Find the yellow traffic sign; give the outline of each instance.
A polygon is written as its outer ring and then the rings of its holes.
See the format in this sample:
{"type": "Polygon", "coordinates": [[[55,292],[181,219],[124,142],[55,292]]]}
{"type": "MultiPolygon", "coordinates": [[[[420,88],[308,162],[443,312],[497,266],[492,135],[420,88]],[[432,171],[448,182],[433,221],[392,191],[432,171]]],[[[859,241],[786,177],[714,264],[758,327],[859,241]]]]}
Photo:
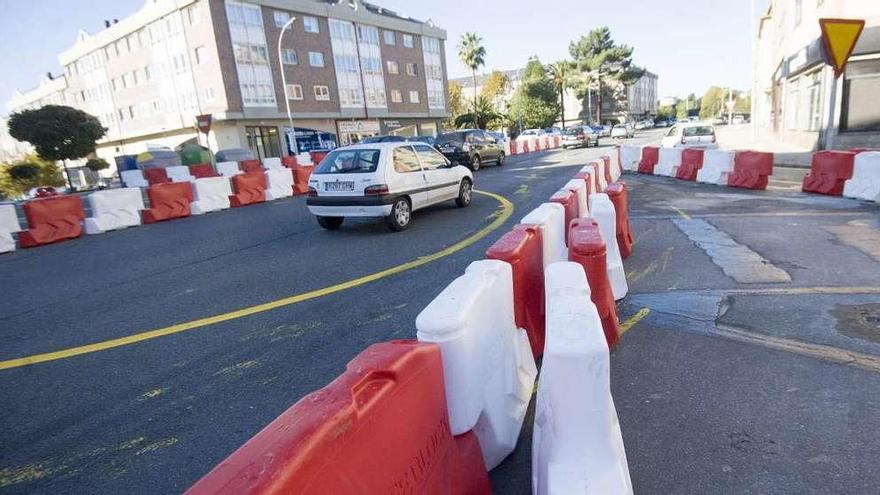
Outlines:
{"type": "Polygon", "coordinates": [[[853,19],[821,18],[819,20],[822,37],[829,63],[833,66],[835,73],[835,77],[839,77],[842,73],[864,27],[865,21],[853,19]]]}

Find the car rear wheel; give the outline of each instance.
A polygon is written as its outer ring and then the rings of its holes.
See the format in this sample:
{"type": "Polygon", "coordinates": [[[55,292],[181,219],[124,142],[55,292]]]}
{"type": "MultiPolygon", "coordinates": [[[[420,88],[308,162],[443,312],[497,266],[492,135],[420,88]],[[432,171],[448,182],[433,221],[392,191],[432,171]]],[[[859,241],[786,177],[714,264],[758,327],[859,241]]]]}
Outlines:
{"type": "Polygon", "coordinates": [[[391,212],[386,218],[386,222],[391,230],[397,232],[405,230],[409,225],[411,218],[411,207],[409,201],[405,198],[398,198],[393,204],[391,212]]]}
{"type": "Polygon", "coordinates": [[[472,182],[466,178],[461,181],[458,197],[455,200],[456,205],[459,207],[466,207],[470,204],[472,197],[472,182]]]}
{"type": "Polygon", "coordinates": [[[504,165],[505,159],[505,153],[501,152],[497,160],[497,164],[500,166],[504,165]]]}
{"type": "Polygon", "coordinates": [[[317,221],[319,225],[323,228],[327,230],[337,230],[343,223],[345,217],[334,217],[320,216],[316,216],[317,221]]]}
{"type": "Polygon", "coordinates": [[[470,168],[471,170],[475,172],[479,170],[481,165],[480,159],[478,155],[474,155],[474,156],[471,161],[470,168]]]}

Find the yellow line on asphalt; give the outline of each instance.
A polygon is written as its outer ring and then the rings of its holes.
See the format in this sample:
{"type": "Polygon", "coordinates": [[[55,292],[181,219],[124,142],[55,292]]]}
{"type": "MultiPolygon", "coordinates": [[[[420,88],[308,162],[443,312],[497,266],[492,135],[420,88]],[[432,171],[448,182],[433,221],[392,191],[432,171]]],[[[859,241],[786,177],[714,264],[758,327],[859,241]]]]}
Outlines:
{"type": "Polygon", "coordinates": [[[646,307],[643,307],[632,316],[620,325],[619,330],[620,335],[622,335],[628,331],[636,324],[644,318],[650,313],[650,309],[646,307]]]}
{"type": "Polygon", "coordinates": [[[683,219],[690,220],[691,218],[689,215],[682,210],[674,206],[670,206],[670,208],[676,211],[683,219]]]}
{"type": "Polygon", "coordinates": [[[513,204],[502,196],[487,191],[474,191],[500,202],[499,213],[491,223],[459,242],[439,251],[384,270],[331,286],[220,314],[118,338],[46,353],[32,355],[0,362],[0,370],[15,368],[51,361],[64,359],[85,354],[111,349],[208,326],[253,315],[350,289],[422,266],[455,253],[475,243],[503,225],[512,214],[514,209],[513,204]]]}

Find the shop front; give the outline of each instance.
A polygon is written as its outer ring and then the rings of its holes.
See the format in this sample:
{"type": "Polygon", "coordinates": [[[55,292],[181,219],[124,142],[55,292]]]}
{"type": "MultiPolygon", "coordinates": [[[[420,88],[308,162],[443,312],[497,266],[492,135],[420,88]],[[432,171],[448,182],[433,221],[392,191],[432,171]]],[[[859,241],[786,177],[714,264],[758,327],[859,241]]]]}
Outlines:
{"type": "Polygon", "coordinates": [[[344,146],[357,143],[365,138],[379,135],[381,130],[380,122],[377,120],[341,120],[337,122],[338,137],[340,146],[344,146]]]}
{"type": "Polygon", "coordinates": [[[421,119],[386,119],[381,121],[381,133],[384,134],[408,137],[419,136],[437,136],[439,129],[438,122],[434,120],[428,121],[421,119]]]}

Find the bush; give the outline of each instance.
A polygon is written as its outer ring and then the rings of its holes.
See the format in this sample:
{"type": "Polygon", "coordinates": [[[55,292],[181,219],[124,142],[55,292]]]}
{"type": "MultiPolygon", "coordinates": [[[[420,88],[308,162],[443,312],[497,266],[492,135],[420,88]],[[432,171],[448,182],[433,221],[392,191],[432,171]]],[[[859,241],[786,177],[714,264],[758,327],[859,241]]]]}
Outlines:
{"type": "Polygon", "coordinates": [[[106,160],[99,158],[94,158],[88,160],[85,165],[88,169],[94,172],[98,172],[102,170],[109,169],[110,165],[106,160]]]}
{"type": "Polygon", "coordinates": [[[58,187],[66,185],[61,169],[54,162],[43,160],[35,156],[31,155],[19,161],[11,164],[0,164],[0,195],[13,199],[22,197],[27,191],[34,187],[47,186],[58,187]]]}
{"type": "Polygon", "coordinates": [[[36,164],[24,162],[12,165],[9,169],[9,176],[14,181],[19,182],[34,181],[39,175],[40,170],[38,165],[36,164]]]}

